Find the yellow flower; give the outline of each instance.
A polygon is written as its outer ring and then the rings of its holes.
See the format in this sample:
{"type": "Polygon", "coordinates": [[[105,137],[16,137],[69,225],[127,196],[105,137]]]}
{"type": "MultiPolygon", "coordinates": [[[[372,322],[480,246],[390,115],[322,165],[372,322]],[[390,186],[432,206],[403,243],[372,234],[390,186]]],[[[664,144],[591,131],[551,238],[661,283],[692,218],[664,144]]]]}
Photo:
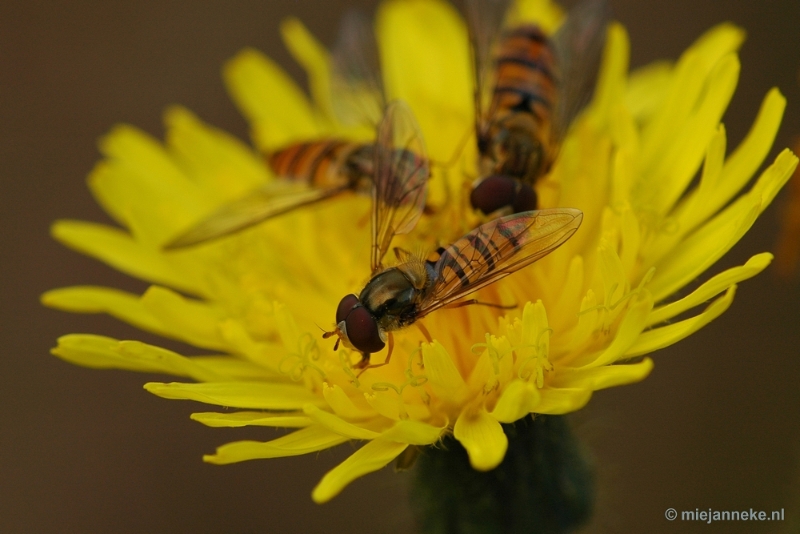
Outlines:
{"type": "MultiPolygon", "coordinates": [[[[328,54],[297,20],[287,20],[281,28],[288,47],[309,73],[312,101],[272,61],[253,50],[243,51],[225,67],[225,78],[234,99],[250,122],[256,150],[178,107],[166,111],[167,138],[164,145],[131,126],[117,126],[101,143],[104,158],[89,176],[89,186],[99,202],[124,229],[80,221],[58,221],[52,228],[56,240],[154,285],[141,296],[95,285],[57,289],[42,296],[46,305],[75,312],[108,313],[139,328],[196,346],[204,355],[186,356],[149,344],[80,333],[61,337],[53,354],[80,365],[172,374],[187,381],[145,384],[145,389],[164,398],[193,400],[226,408],[192,415],[195,420],[214,427],[267,426],[298,429],[266,443],[247,441],[226,444],[204,460],[219,464],[310,453],[356,439],[367,443],[325,476],[312,493],[317,502],[329,501],[354,479],[386,465],[411,446],[434,445],[448,432],[463,444],[475,469],[488,471],[502,462],[508,442],[501,425],[534,414],[564,414],[582,408],[596,390],[643,380],[654,366],[647,354],[682,340],[716,318],[730,306],[738,283],[761,272],[772,259],[769,253],[756,254],[747,263],[693,283],[743,236],[794,171],[798,159],[787,149],[742,193],[771,148],[786,102],[775,88],[768,93],[748,135],[726,158],[726,132],[720,120],[736,87],[743,31],[727,23],[704,34],[676,63],[658,63],[628,74],[628,38],[620,24],[610,26],[600,79],[592,103],[573,125],[551,174],[537,186],[543,207],[576,207],[584,212],[583,226],[573,238],[547,258],[478,293],[482,301],[520,304],[509,313],[478,306],[439,311],[423,319],[435,342],[428,344],[414,327],[398,332],[391,364],[356,375],[352,366],[361,357],[321,339],[319,326],[330,327],[340,297],[361,290],[369,274],[369,200],[355,195],[289,214],[223,240],[176,252],[161,251],[165,243],[222,205],[275,178],[260,154],[296,141],[333,136],[368,141],[370,129],[339,124],[332,111],[328,54]]],[[[471,68],[465,25],[453,8],[437,0],[389,0],[378,10],[377,29],[387,96],[405,100],[416,114],[433,161],[448,161],[473,123],[471,68]]],[[[431,182],[433,210],[400,245],[410,250],[431,249],[461,236],[480,221],[466,206],[464,184],[475,178],[475,144],[470,142],[456,165],[436,168],[431,182]]],[[[518,16],[554,28],[561,13],[545,0],[519,1],[518,16]]]]}

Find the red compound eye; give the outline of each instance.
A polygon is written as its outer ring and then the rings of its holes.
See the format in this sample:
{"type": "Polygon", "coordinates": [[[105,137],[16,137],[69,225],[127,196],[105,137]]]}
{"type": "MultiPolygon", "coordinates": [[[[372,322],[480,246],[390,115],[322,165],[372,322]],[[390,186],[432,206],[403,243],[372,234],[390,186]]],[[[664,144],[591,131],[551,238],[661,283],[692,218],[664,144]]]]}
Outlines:
{"type": "Polygon", "coordinates": [[[359,306],[350,311],[345,320],[347,336],[351,344],[358,350],[364,353],[373,353],[378,352],[384,348],[385,344],[380,336],[378,326],[375,319],[366,308],[359,306]]]}
{"type": "Polygon", "coordinates": [[[519,182],[519,188],[512,204],[512,209],[514,213],[520,213],[525,211],[536,210],[537,208],[537,195],[529,183],[519,182]]]}
{"type": "Polygon", "coordinates": [[[471,192],[470,201],[474,208],[486,214],[490,214],[504,207],[511,207],[515,213],[536,209],[536,194],[530,185],[510,176],[502,175],[492,175],[481,181],[471,192]]]}
{"type": "Polygon", "coordinates": [[[337,309],[336,314],[336,325],[345,320],[350,312],[359,302],[358,298],[353,294],[351,294],[344,297],[340,302],[337,309]]]}
{"type": "Polygon", "coordinates": [[[470,198],[471,203],[474,208],[481,211],[485,214],[489,214],[513,203],[515,196],[515,180],[510,177],[499,175],[493,175],[484,179],[475,187],[471,193],[470,198]]]}

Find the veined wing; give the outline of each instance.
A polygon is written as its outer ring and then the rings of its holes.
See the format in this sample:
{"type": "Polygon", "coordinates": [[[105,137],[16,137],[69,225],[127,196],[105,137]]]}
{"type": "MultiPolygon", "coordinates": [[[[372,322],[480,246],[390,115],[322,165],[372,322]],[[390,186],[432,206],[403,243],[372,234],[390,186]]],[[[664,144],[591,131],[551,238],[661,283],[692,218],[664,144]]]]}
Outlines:
{"type": "Polygon", "coordinates": [[[611,19],[611,9],[606,0],[583,0],[570,11],[566,20],[553,37],[553,46],[559,68],[560,90],[559,98],[555,113],[554,127],[556,138],[562,139],[573,120],[590,99],[596,83],[606,37],[606,29],[611,19]]]}
{"type": "Polygon", "coordinates": [[[374,127],[380,122],[385,106],[379,59],[374,31],[369,17],[357,9],[351,9],[345,13],[341,22],[338,38],[331,56],[332,71],[331,76],[331,96],[334,113],[342,123],[348,125],[367,124],[374,127]]]}
{"type": "Polygon", "coordinates": [[[381,262],[395,235],[407,233],[413,229],[423,210],[426,201],[429,166],[421,133],[411,111],[406,104],[394,100],[387,107],[377,133],[374,157],[373,203],[371,220],[372,238],[371,269],[373,274],[382,268],[381,262]]]}
{"type": "Polygon", "coordinates": [[[433,288],[421,304],[420,317],[440,308],[501,279],[549,254],[565,242],[576,232],[582,221],[583,215],[580,210],[565,208],[523,212],[496,219],[480,226],[444,249],[433,267],[436,276],[433,288]]]}
{"type": "Polygon", "coordinates": [[[482,123],[486,116],[486,110],[490,102],[495,70],[494,66],[493,49],[497,43],[503,27],[504,18],[510,4],[510,0],[466,0],[466,4],[468,25],[472,47],[475,73],[475,108],[476,132],[479,133],[482,123]]]}
{"type": "Polygon", "coordinates": [[[165,250],[177,249],[201,243],[228,235],[247,228],[270,218],[331,197],[350,189],[349,185],[345,185],[325,188],[313,187],[305,183],[280,180],[273,182],[252,192],[240,199],[224,206],[217,211],[164,246],[165,250]]]}

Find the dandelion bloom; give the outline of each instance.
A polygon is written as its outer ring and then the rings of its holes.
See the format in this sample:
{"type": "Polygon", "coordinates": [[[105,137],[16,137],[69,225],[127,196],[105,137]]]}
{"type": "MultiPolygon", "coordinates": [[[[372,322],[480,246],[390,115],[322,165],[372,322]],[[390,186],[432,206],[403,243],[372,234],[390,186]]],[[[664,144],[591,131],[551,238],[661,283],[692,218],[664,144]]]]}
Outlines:
{"type": "MultiPolygon", "coordinates": [[[[705,33],[674,64],[660,63],[628,73],[628,36],[619,24],[611,24],[594,99],[569,131],[551,173],[536,186],[542,207],[574,207],[584,211],[583,227],[565,244],[541,261],[475,294],[481,301],[519,304],[513,311],[477,306],[437,311],[423,320],[434,341],[429,344],[415,327],[396,332],[392,362],[357,376],[353,366],[362,357],[321,338],[320,327],[330,329],[339,299],[362,288],[369,275],[369,198],[351,195],[293,212],[224,239],[183,250],[164,252],[162,246],[221,206],[274,179],[262,155],[297,141],[330,138],[370,141],[373,129],[339,123],[333,110],[329,54],[296,19],[281,25],[288,48],[309,74],[311,100],[273,62],[254,50],[244,50],[225,67],[225,78],[234,99],[251,124],[254,148],[208,125],[182,107],[166,111],[167,141],[160,143],[130,125],[117,126],[101,143],[104,158],[88,177],[96,199],[123,228],[78,221],[58,221],[52,235],[66,245],[153,284],[142,296],[97,286],[64,287],[44,294],[44,304],[73,312],[107,313],[144,330],[191,344],[207,355],[187,356],[145,343],[81,334],[62,336],[53,352],[61,358],[85,366],[173,374],[184,381],[146,384],[145,389],[164,398],[193,400],[220,407],[218,411],[195,413],[193,419],[213,427],[267,426],[297,429],[269,442],[241,441],[224,445],[204,460],[218,464],[311,453],[352,440],[366,443],[322,479],[311,495],[318,502],[328,501],[354,479],[385,466],[411,447],[434,445],[450,432],[465,448],[475,470],[491,470],[502,461],[509,443],[501,425],[533,414],[565,414],[582,408],[596,390],[643,380],[654,366],[648,354],[686,338],[729,308],[738,283],[763,271],[772,256],[758,253],[741,266],[708,275],[703,274],[742,237],[792,174],[798,159],[786,149],[746,188],[771,148],[786,102],[776,88],[767,94],[748,136],[728,154],[722,117],[737,83],[742,30],[725,23],[705,33]]],[[[430,183],[430,212],[398,244],[408,250],[432,250],[457,239],[482,221],[468,206],[468,184],[477,176],[474,142],[458,149],[474,122],[472,74],[466,27],[454,8],[442,2],[390,0],[379,8],[376,27],[387,96],[407,101],[417,117],[433,162],[458,162],[435,166],[430,183]]],[[[561,17],[559,10],[545,1],[519,1],[517,16],[553,31],[561,17]]]]}

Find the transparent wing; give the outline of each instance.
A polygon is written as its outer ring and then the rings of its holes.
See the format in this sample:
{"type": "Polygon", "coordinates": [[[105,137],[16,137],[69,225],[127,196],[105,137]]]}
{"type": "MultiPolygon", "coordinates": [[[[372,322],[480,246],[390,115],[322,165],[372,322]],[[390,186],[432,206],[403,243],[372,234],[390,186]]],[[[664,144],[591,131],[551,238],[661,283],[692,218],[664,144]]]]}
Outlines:
{"type": "Polygon", "coordinates": [[[331,95],[334,113],[343,124],[350,125],[367,124],[375,127],[381,119],[385,104],[377,45],[371,22],[368,16],[356,9],[351,9],[345,13],[342,20],[337,41],[332,53],[331,95]]]}
{"type": "Polygon", "coordinates": [[[583,0],[570,11],[566,20],[553,37],[553,48],[556,55],[560,82],[560,96],[555,110],[554,131],[557,139],[562,139],[573,120],[590,99],[596,83],[606,36],[606,29],[611,19],[611,10],[606,0],[583,0]]]}
{"type": "Polygon", "coordinates": [[[466,0],[466,6],[469,32],[473,51],[475,70],[475,92],[476,132],[480,132],[482,121],[486,115],[486,110],[491,99],[494,75],[493,51],[503,27],[504,17],[510,4],[510,0],[466,0]]]}
{"type": "Polygon", "coordinates": [[[374,169],[372,219],[372,244],[371,265],[373,274],[382,268],[381,261],[391,244],[394,235],[407,233],[413,229],[423,210],[426,201],[429,166],[421,133],[411,111],[405,103],[394,101],[387,106],[385,114],[379,126],[376,140],[374,169]]]}
{"type": "Polygon", "coordinates": [[[580,210],[566,208],[523,212],[496,219],[480,226],[444,249],[433,267],[436,277],[432,291],[425,298],[420,307],[420,317],[440,308],[501,279],[549,254],[565,242],[576,232],[582,221],[583,215],[580,210]]]}
{"type": "Polygon", "coordinates": [[[349,189],[349,186],[339,186],[327,188],[310,187],[307,183],[283,181],[276,181],[256,190],[242,198],[225,206],[163,247],[167,250],[182,248],[201,243],[228,235],[247,228],[275,216],[286,213],[299,207],[314,203],[341,193],[349,189]]]}

